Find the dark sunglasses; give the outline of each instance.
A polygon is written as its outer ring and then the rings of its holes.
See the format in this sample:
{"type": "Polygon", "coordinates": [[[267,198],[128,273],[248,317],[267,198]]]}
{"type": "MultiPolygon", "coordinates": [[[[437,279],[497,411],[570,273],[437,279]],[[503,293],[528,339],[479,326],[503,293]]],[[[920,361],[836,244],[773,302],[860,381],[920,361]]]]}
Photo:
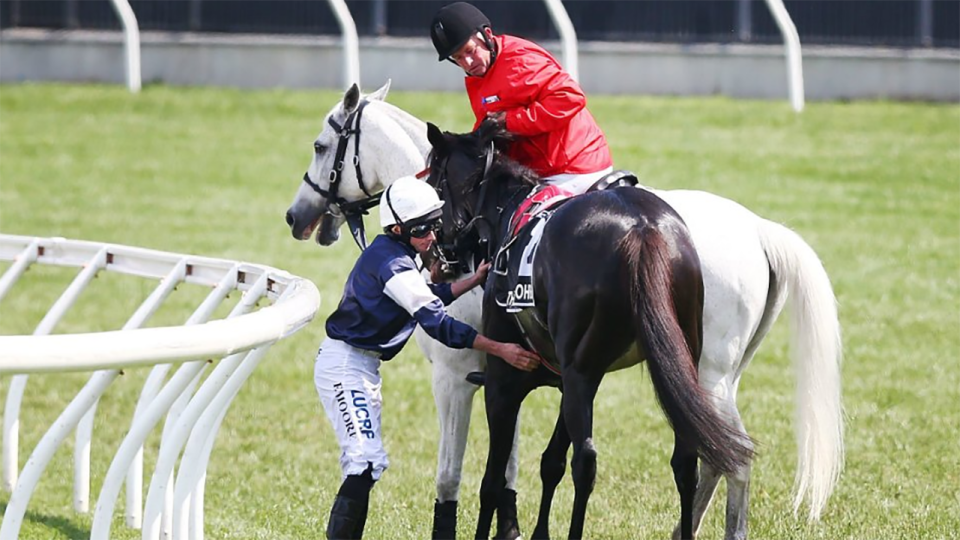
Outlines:
{"type": "Polygon", "coordinates": [[[439,232],[442,223],[440,219],[437,219],[426,222],[410,226],[407,231],[410,236],[414,238],[425,238],[432,232],[439,232]]]}

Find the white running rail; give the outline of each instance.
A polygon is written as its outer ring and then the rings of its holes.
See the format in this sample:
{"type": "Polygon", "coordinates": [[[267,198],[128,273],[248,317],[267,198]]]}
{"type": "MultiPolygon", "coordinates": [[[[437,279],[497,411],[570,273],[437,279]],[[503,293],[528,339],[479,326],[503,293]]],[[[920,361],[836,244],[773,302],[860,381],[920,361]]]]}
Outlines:
{"type": "Polygon", "coordinates": [[[543,0],[554,24],[557,28],[561,41],[563,64],[565,69],[575,81],[579,81],[578,60],[578,43],[575,29],[561,0],[543,0]]]}
{"type": "MultiPolygon", "coordinates": [[[[303,328],[315,315],[320,303],[320,294],[311,282],[268,266],[124,246],[55,238],[38,238],[0,234],[0,260],[13,262],[0,278],[1,301],[31,264],[41,264],[82,268],[44,317],[32,336],[0,336],[0,374],[16,374],[11,380],[4,412],[3,449],[3,486],[12,492],[0,528],[0,540],[17,540],[30,497],[53,454],[70,432],[77,428],[75,460],[74,505],[79,512],[89,510],[89,461],[94,409],[100,397],[123,368],[154,365],[130,429],[112,461],[97,503],[90,538],[108,539],[113,508],[126,472],[141,450],[144,439],[166,413],[168,426],[161,439],[161,453],[148,500],[149,527],[143,529],[144,538],[171,537],[174,524],[178,527],[175,538],[203,538],[203,490],[207,464],[220,423],[237,392],[273,344],[303,328]],[[48,335],[94,277],[103,270],[158,280],[157,286],[119,331],[68,335],[48,335]],[[40,440],[18,477],[19,412],[28,373],[97,370],[40,440]],[[202,284],[212,289],[183,327],[140,328],[180,283],[202,284]],[[228,318],[207,322],[231,290],[244,292],[228,318]],[[212,372],[193,393],[211,359],[220,359],[212,372]],[[166,482],[174,477],[171,464],[184,450],[175,484],[166,482]],[[165,507],[161,526],[158,504],[149,502],[162,496],[170,501],[165,507]],[[167,383],[161,384],[171,363],[182,363],[167,383]],[[266,299],[272,304],[255,311],[259,300],[266,299]],[[179,411],[173,411],[175,403],[183,403],[179,411]],[[174,493],[177,513],[173,514],[174,493]]],[[[127,523],[139,527],[142,483],[128,484],[127,523]]]]}
{"type": "Polygon", "coordinates": [[[342,32],[343,53],[344,63],[343,67],[344,81],[344,89],[348,88],[355,83],[360,87],[359,47],[358,36],[354,20],[344,0],[327,0],[333,11],[342,32]]]}
{"type": "Polygon", "coordinates": [[[128,0],[111,0],[112,5],[122,24],[124,36],[125,72],[128,90],[132,93],[138,93],[141,89],[142,78],[141,73],[140,35],[138,23],[134,12],[128,0]]]}
{"type": "Polygon", "coordinates": [[[802,65],[801,47],[798,32],[782,0],[765,0],[783,37],[785,46],[788,77],[789,95],[792,107],[798,113],[804,109],[805,101],[802,65]]]}

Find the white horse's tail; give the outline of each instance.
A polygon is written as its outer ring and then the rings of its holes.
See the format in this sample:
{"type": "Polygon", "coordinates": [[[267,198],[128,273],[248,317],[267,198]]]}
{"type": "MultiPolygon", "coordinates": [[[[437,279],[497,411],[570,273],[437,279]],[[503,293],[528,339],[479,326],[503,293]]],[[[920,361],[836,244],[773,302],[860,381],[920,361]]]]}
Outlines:
{"type": "Polygon", "coordinates": [[[806,497],[810,505],[808,518],[812,521],[818,520],[838,480],[843,464],[843,414],[841,400],[840,363],[842,354],[840,329],[836,301],[828,275],[815,252],[800,236],[782,225],[761,219],[758,233],[772,271],[781,287],[788,287],[792,316],[792,358],[797,377],[795,427],[798,450],[798,465],[795,482],[794,510],[796,514],[806,497]]]}

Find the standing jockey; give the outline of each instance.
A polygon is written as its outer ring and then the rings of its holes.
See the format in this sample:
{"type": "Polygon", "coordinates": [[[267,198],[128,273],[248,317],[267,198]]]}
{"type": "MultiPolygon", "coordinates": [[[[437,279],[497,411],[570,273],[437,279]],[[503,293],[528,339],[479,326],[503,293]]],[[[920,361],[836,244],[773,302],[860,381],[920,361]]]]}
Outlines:
{"type": "Polygon", "coordinates": [[[490,262],[483,263],[473,276],[452,284],[428,284],[417,269],[414,256],[427,251],[435,241],[443,203],[431,187],[411,176],[395,180],[382,196],[381,223],[384,230],[359,257],[347,280],[339,306],[326,320],[326,338],[321,345],[315,364],[315,387],[341,447],[340,462],[344,479],[332,507],[326,533],[328,539],[357,539],[362,537],[367,514],[370,490],[389,464],[381,436],[381,364],[398,354],[418,324],[433,338],[452,348],[474,348],[502,358],[518,369],[529,371],[537,366],[540,357],[518,345],[491,341],[471,327],[447,315],[444,306],[485,280],[490,262]]]}

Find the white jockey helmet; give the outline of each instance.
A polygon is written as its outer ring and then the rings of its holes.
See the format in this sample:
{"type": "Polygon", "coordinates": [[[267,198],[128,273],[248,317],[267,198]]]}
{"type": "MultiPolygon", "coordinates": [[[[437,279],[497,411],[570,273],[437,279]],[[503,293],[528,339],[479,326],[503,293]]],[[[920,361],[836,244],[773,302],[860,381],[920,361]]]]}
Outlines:
{"type": "Polygon", "coordinates": [[[435,190],[425,182],[411,176],[406,176],[398,179],[388,186],[381,198],[380,221],[381,227],[386,228],[398,223],[402,228],[417,223],[440,218],[440,210],[444,203],[439,198],[435,190]]]}

